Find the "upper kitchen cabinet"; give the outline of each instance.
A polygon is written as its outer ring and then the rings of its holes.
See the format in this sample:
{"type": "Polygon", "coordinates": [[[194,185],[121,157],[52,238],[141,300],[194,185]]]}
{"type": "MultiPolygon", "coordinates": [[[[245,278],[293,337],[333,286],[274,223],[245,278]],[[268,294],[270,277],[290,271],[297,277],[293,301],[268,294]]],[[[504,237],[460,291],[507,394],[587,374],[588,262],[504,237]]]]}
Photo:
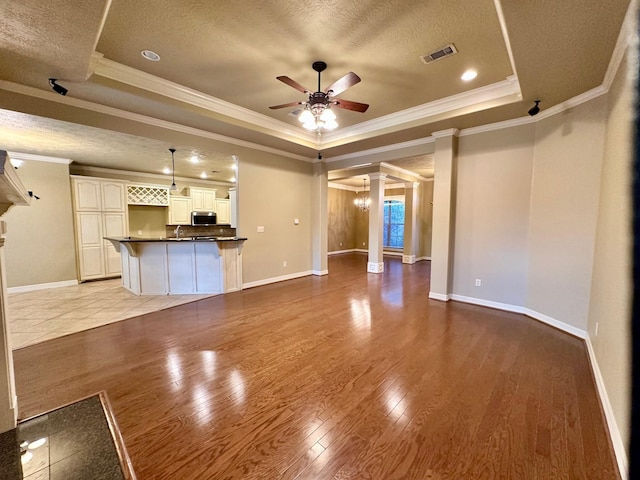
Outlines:
{"type": "Polygon", "coordinates": [[[127,209],[126,182],[115,180],[76,176],[72,176],[76,245],[78,264],[78,275],[80,281],[102,278],[120,275],[121,271],[117,253],[112,244],[104,239],[105,236],[127,236],[127,209]]]}
{"type": "Polygon", "coordinates": [[[204,188],[190,187],[190,195],[192,203],[192,207],[194,211],[216,211],[216,190],[204,188]]]}
{"type": "Polygon", "coordinates": [[[189,225],[191,224],[192,200],[190,197],[175,195],[170,195],[168,225],[189,225]]]}
{"type": "Polygon", "coordinates": [[[216,203],[214,211],[216,212],[216,220],[218,224],[231,224],[231,218],[230,199],[216,199],[216,203]]]}

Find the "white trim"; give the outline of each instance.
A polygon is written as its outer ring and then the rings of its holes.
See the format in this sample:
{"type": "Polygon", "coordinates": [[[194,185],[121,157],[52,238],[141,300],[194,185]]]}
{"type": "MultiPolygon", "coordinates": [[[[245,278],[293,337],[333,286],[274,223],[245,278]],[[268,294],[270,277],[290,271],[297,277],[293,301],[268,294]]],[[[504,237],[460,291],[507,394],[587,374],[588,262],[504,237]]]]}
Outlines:
{"type": "Polygon", "coordinates": [[[454,128],[450,128],[445,130],[437,131],[431,133],[431,136],[437,139],[437,138],[441,138],[453,136],[458,136],[460,131],[458,129],[454,128]]]}
{"type": "Polygon", "coordinates": [[[331,182],[328,182],[328,187],[341,190],[345,190],[355,192],[357,193],[360,189],[357,188],[349,185],[345,185],[333,182],[329,181],[331,182]]]}
{"type": "Polygon", "coordinates": [[[382,262],[368,262],[367,265],[367,272],[369,273],[373,273],[377,274],[385,272],[384,271],[384,263],[382,262]]]}
{"type": "Polygon", "coordinates": [[[424,256],[422,257],[418,257],[417,256],[416,261],[431,261],[431,257],[424,256]]]}
{"type": "Polygon", "coordinates": [[[383,250],[383,256],[388,256],[403,257],[403,253],[400,251],[397,252],[393,251],[383,250]]]}
{"type": "Polygon", "coordinates": [[[356,249],[348,249],[344,250],[334,251],[328,252],[328,255],[334,255],[347,253],[351,253],[356,252],[356,249]]]}
{"type": "Polygon", "coordinates": [[[415,264],[417,260],[415,255],[402,255],[402,263],[405,264],[415,264]]]}
{"type": "Polygon", "coordinates": [[[312,275],[319,276],[328,275],[329,271],[327,270],[313,270],[312,273],[312,275]]]}
{"type": "Polygon", "coordinates": [[[11,159],[16,160],[33,161],[37,161],[49,163],[66,164],[68,165],[72,163],[71,159],[62,158],[35,154],[15,152],[8,152],[7,153],[11,159]]]}
{"type": "Polygon", "coordinates": [[[592,370],[600,400],[603,408],[615,454],[619,472],[622,480],[628,480],[628,458],[625,447],[624,441],[620,433],[609,398],[604,380],[602,376],[592,343],[588,334],[585,341],[592,370]]]}
{"type": "MultiPolygon", "coordinates": [[[[308,157],[288,152],[274,148],[218,134],[139,114],[67,96],[61,96],[55,93],[41,90],[36,88],[0,80],[0,89],[74,107],[80,108],[98,113],[129,120],[140,123],[213,140],[274,154],[308,162],[313,162],[308,157]]],[[[91,127],[105,129],[104,127],[91,127]]]]}
{"type": "Polygon", "coordinates": [[[635,27],[637,11],[637,0],[631,0],[628,7],[618,38],[606,72],[603,80],[602,85],[608,92],[613,82],[624,57],[627,47],[631,44],[637,42],[637,30],[635,27]]]}
{"type": "MultiPolygon", "coordinates": [[[[379,154],[392,152],[394,151],[417,147],[435,143],[435,139],[430,136],[423,138],[408,141],[360,151],[341,155],[324,160],[325,163],[329,163],[339,161],[346,160],[379,154]]],[[[344,167],[347,168],[356,168],[354,167],[344,167]]]]}
{"type": "Polygon", "coordinates": [[[429,294],[429,298],[432,299],[440,301],[446,302],[450,300],[450,295],[443,294],[437,293],[430,291],[429,294]]]}
{"type": "Polygon", "coordinates": [[[312,275],[314,271],[308,270],[310,271],[299,272],[281,276],[268,278],[251,282],[243,283],[242,288],[245,289],[256,287],[278,282],[285,281],[298,278],[312,275]]]}
{"type": "Polygon", "coordinates": [[[78,280],[69,280],[63,281],[46,283],[27,285],[23,286],[9,287],[7,289],[7,294],[13,294],[22,293],[41,290],[48,289],[58,288],[78,285],[78,280]]]}
{"type": "MultiPolygon", "coordinates": [[[[163,180],[167,181],[172,178],[170,175],[149,173],[144,172],[130,171],[100,167],[80,165],[77,165],[76,168],[88,172],[113,174],[127,176],[134,176],[146,178],[152,178],[158,180],[163,180]]],[[[197,182],[201,184],[212,185],[216,185],[228,187],[231,185],[235,186],[236,183],[207,180],[199,178],[191,178],[175,176],[176,180],[187,182],[197,182]]],[[[70,176],[86,177],[86,175],[75,173],[70,176]]]]}
{"type": "Polygon", "coordinates": [[[172,82],[156,76],[116,62],[103,57],[95,66],[94,74],[106,78],[154,93],[187,104],[239,120],[243,122],[269,130],[272,136],[315,148],[317,141],[317,135],[284,122],[239,106],[177,83],[172,82]]]}
{"type": "Polygon", "coordinates": [[[514,58],[505,19],[500,0],[494,0],[495,9],[498,16],[499,21],[503,37],[507,50],[513,74],[517,76],[517,70],[516,70],[514,58]]]}
{"type": "Polygon", "coordinates": [[[364,139],[385,133],[390,133],[412,127],[419,126],[452,117],[463,108],[466,114],[486,109],[488,104],[494,107],[520,101],[521,94],[518,82],[510,77],[505,80],[450,96],[357,124],[351,127],[324,134],[320,147],[329,148],[364,139]]]}
{"type": "Polygon", "coordinates": [[[587,336],[587,332],[574,326],[525,307],[508,304],[477,298],[464,296],[451,293],[450,298],[456,301],[487,307],[510,312],[522,314],[563,331],[584,340],[587,336]]]}
{"type": "Polygon", "coordinates": [[[427,179],[416,173],[394,165],[384,162],[380,162],[379,166],[382,167],[401,173],[419,180],[422,181],[426,181],[427,179]]]}
{"type": "Polygon", "coordinates": [[[368,255],[368,249],[361,249],[357,248],[356,247],[355,252],[362,253],[367,253],[368,255]]]}

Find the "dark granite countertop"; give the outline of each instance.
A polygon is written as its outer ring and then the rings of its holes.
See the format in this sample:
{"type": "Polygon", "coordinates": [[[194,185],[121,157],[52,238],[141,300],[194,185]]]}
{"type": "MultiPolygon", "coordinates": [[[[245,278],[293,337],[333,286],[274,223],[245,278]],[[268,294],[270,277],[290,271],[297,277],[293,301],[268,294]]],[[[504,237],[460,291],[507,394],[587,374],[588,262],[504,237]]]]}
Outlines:
{"type": "Polygon", "coordinates": [[[211,241],[223,242],[234,241],[244,241],[248,239],[245,237],[239,237],[235,236],[231,237],[219,236],[207,236],[175,237],[156,237],[152,238],[136,237],[132,237],[103,237],[107,240],[121,242],[135,243],[150,242],[177,242],[175,241],[191,242],[198,241],[196,242],[211,241]]]}

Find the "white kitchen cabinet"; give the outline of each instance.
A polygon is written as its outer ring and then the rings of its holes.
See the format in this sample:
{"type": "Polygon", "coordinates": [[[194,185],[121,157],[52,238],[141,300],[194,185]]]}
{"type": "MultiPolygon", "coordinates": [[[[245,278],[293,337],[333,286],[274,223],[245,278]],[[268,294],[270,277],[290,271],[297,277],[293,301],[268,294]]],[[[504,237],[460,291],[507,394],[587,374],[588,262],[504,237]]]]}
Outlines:
{"type": "Polygon", "coordinates": [[[73,192],[73,201],[75,217],[77,258],[78,262],[78,273],[80,281],[117,276],[121,274],[120,256],[111,243],[104,240],[104,236],[119,237],[128,236],[127,223],[126,183],[122,181],[88,177],[72,176],[73,192]]]}
{"type": "Polygon", "coordinates": [[[169,202],[169,214],[168,225],[191,225],[191,220],[192,202],[190,197],[171,195],[169,202]]]}
{"type": "Polygon", "coordinates": [[[192,207],[194,211],[215,211],[216,205],[216,190],[203,188],[191,187],[190,190],[190,195],[192,202],[192,207]]]}
{"type": "Polygon", "coordinates": [[[230,224],[231,219],[230,204],[229,199],[216,199],[215,203],[216,221],[219,224],[230,224]]]}

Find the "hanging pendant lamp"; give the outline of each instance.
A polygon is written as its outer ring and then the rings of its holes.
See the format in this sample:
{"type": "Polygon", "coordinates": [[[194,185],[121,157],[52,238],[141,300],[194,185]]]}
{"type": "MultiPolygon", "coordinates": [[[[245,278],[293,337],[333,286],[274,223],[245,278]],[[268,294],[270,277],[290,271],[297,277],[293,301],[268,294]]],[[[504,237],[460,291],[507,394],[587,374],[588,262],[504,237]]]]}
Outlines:
{"type": "Polygon", "coordinates": [[[178,190],[177,186],[175,182],[175,163],[174,154],[176,150],[177,149],[171,148],[168,150],[171,152],[172,160],[172,183],[170,187],[170,191],[176,191],[178,190]]]}
{"type": "Polygon", "coordinates": [[[366,179],[363,179],[363,193],[361,197],[356,196],[354,203],[361,211],[365,212],[369,210],[370,202],[368,195],[366,195],[366,179]]]}

